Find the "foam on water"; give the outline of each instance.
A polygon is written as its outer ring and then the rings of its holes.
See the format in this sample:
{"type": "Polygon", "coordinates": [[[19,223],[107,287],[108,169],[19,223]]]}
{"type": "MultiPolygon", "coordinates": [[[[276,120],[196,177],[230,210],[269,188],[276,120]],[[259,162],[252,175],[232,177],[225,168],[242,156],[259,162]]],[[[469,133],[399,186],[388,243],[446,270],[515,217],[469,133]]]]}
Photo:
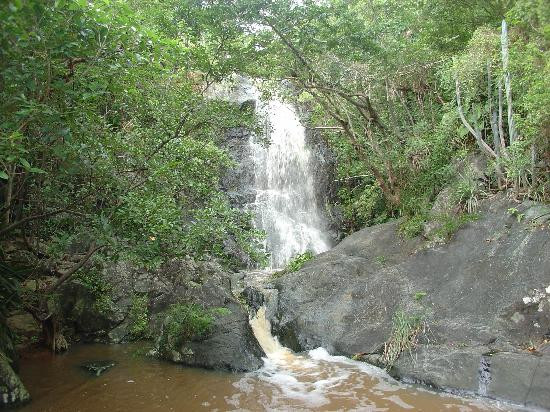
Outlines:
{"type": "MultiPolygon", "coordinates": [[[[233,384],[239,393],[254,394],[256,401],[266,410],[301,411],[323,410],[366,411],[409,410],[418,408],[427,392],[397,382],[382,369],[341,356],[333,356],[325,349],[321,347],[311,350],[306,353],[297,354],[282,345],[271,333],[271,326],[266,317],[266,310],[263,306],[250,321],[253,331],[266,355],[263,368],[256,372],[249,373],[233,384]]],[[[463,411],[485,409],[481,403],[464,405],[459,400],[455,403],[444,404],[451,409],[463,411]]],[[[241,410],[238,398],[232,397],[226,401],[241,410]]]]}
{"type": "MultiPolygon", "coordinates": [[[[344,399],[359,408],[373,407],[372,403],[367,396],[359,397],[358,393],[365,393],[365,388],[373,387],[373,391],[380,392],[383,388],[393,392],[398,384],[382,370],[369,365],[351,360],[345,357],[331,355],[322,347],[311,350],[305,354],[296,354],[281,345],[276,337],[272,336],[270,324],[265,315],[265,307],[261,307],[257,312],[256,316],[250,321],[253,331],[266,355],[263,368],[257,372],[249,374],[234,385],[241,390],[246,390],[258,380],[269,387],[271,394],[264,399],[266,408],[276,409],[288,404],[288,400],[292,399],[299,402],[294,406],[298,408],[313,409],[329,405],[335,399],[344,399]],[[385,384],[377,388],[373,381],[384,379],[385,384]]],[[[391,395],[386,399],[403,407],[407,403],[399,399],[399,395],[391,395]]]]}

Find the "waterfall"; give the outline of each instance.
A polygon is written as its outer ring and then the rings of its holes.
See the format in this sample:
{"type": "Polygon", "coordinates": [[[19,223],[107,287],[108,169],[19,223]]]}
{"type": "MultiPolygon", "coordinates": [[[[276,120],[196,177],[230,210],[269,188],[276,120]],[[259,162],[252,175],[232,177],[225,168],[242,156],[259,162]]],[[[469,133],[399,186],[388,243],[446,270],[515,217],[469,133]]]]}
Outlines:
{"type": "Polygon", "coordinates": [[[235,102],[241,104],[248,101],[254,101],[256,113],[264,127],[263,137],[251,135],[248,142],[254,169],[254,185],[255,201],[245,206],[255,214],[255,226],[266,233],[265,248],[270,255],[269,268],[274,269],[283,267],[295,255],[309,251],[318,254],[331,248],[331,240],[326,232],[327,224],[319,207],[314,185],[313,170],[315,166],[314,158],[306,143],[306,132],[294,107],[276,96],[268,100],[262,99],[261,94],[254,81],[235,75],[232,80],[215,85],[209,92],[209,96],[235,102]]]}
{"type": "Polygon", "coordinates": [[[330,237],[325,233],[326,223],[318,206],[315,190],[312,170],[314,166],[312,154],[306,143],[306,132],[294,108],[289,104],[277,98],[266,102],[257,99],[257,113],[266,123],[267,144],[262,144],[252,136],[250,141],[255,167],[255,185],[256,197],[253,207],[256,218],[256,225],[266,233],[265,247],[270,254],[270,268],[282,268],[294,255],[308,251],[318,254],[330,248],[330,237]]]}
{"type": "Polygon", "coordinates": [[[266,310],[265,306],[261,306],[258,310],[254,317],[249,320],[254,334],[260,345],[266,354],[268,358],[281,362],[289,363],[297,357],[287,348],[281,345],[276,337],[271,334],[271,326],[266,317],[266,310]]]}

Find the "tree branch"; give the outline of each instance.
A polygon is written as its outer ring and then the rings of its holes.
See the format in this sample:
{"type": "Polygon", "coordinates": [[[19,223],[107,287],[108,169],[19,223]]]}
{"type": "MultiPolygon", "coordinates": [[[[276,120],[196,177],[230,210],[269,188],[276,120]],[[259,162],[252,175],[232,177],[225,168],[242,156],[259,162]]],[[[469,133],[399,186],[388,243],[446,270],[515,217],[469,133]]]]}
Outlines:
{"type": "Polygon", "coordinates": [[[475,130],[469,123],[465,117],[461,103],[459,81],[457,77],[456,82],[456,97],[458,112],[461,120],[464,125],[475,138],[478,145],[486,154],[495,158],[497,157],[496,153],[493,150],[482,138],[480,130],[475,130]]]}
{"type": "Polygon", "coordinates": [[[76,272],[83,267],[86,262],[99,250],[104,247],[104,245],[100,246],[96,246],[95,242],[92,242],[87,253],[82,259],[66,272],[59,272],[61,275],[54,284],[47,289],[46,292],[50,293],[54,291],[59,287],[66,281],[76,272]]]}

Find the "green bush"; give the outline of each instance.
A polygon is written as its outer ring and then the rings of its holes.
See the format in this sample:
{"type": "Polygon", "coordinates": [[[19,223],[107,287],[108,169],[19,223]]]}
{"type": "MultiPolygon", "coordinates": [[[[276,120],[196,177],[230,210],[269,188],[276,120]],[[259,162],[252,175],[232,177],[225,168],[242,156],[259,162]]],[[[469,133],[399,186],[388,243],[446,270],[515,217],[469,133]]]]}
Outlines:
{"type": "Polygon", "coordinates": [[[130,326],[130,338],[133,340],[146,339],[150,337],[148,306],[148,297],[145,293],[144,295],[133,295],[132,301],[128,315],[130,326]]]}
{"type": "Polygon", "coordinates": [[[103,277],[101,272],[95,268],[90,270],[81,272],[75,277],[76,281],[88,289],[94,300],[94,308],[100,313],[107,314],[113,311],[112,291],[112,287],[103,277]]]}
{"type": "Polygon", "coordinates": [[[453,215],[446,215],[440,216],[436,219],[442,224],[434,233],[434,238],[438,238],[446,241],[450,240],[455,233],[462,227],[468,223],[475,221],[479,218],[479,214],[465,213],[467,214],[453,215]]]}
{"type": "Polygon", "coordinates": [[[164,325],[165,338],[171,348],[176,349],[188,341],[205,339],[212,331],[213,324],[216,316],[227,316],[232,312],[226,307],[219,307],[208,309],[196,304],[174,304],[169,307],[164,325]]]}
{"type": "Polygon", "coordinates": [[[408,238],[413,238],[421,234],[423,229],[423,226],[426,220],[426,216],[423,214],[418,214],[408,217],[406,217],[400,225],[399,230],[402,235],[408,238]]]}

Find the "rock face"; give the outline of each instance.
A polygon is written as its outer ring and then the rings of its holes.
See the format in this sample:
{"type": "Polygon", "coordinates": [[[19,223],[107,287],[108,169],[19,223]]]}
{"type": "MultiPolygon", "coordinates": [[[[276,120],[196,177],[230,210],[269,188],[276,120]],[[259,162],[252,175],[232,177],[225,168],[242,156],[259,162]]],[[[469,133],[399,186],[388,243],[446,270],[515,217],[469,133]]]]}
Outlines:
{"type": "Polygon", "coordinates": [[[222,178],[221,183],[221,187],[228,197],[232,206],[237,208],[242,209],[247,205],[254,203],[256,194],[254,187],[255,179],[255,166],[252,157],[252,150],[249,142],[251,137],[251,132],[247,129],[243,127],[238,127],[229,130],[225,136],[223,146],[231,156],[235,163],[235,167],[230,168],[222,178]]]}
{"type": "Polygon", "coordinates": [[[343,235],[341,229],[343,226],[343,216],[340,209],[336,206],[338,198],[339,185],[336,173],[337,160],[328,143],[322,137],[318,130],[308,128],[306,131],[306,142],[310,149],[313,158],[311,162],[315,165],[312,170],[317,201],[319,210],[323,212],[328,224],[327,230],[334,242],[341,241],[343,235]]]}
{"type": "Polygon", "coordinates": [[[20,379],[13,369],[6,355],[0,351],[0,407],[19,405],[30,400],[30,396],[20,379]]]}
{"type": "Polygon", "coordinates": [[[344,239],[338,246],[307,263],[301,271],[283,276],[275,282],[279,297],[277,310],[271,320],[274,330],[284,344],[296,350],[304,350],[322,346],[334,354],[372,353],[371,361],[381,352],[392,331],[392,318],[397,311],[421,317],[427,330],[420,338],[420,345],[410,355],[402,355],[391,372],[400,378],[426,384],[446,390],[467,392],[511,400],[517,403],[550,408],[550,356],[544,351],[534,354],[524,349],[550,339],[550,231],[544,221],[550,217],[550,208],[530,202],[511,203],[502,196],[485,201],[479,219],[460,230],[448,244],[427,248],[421,239],[402,240],[397,232],[398,221],[364,229],[344,239]],[[509,207],[517,210],[510,214],[509,207]]]}
{"type": "MultiPolygon", "coordinates": [[[[72,334],[85,341],[99,341],[117,343],[134,339],[137,326],[152,337],[161,336],[166,313],[173,304],[196,304],[205,309],[224,308],[225,314],[216,318],[212,331],[206,339],[184,345],[174,353],[164,357],[187,365],[211,368],[243,371],[254,370],[262,366],[261,358],[264,354],[255,339],[248,323],[248,315],[246,311],[231,293],[230,277],[218,265],[208,262],[197,262],[190,260],[175,260],[155,271],[144,271],[122,262],[105,270],[102,277],[110,286],[108,294],[109,304],[98,305],[97,296],[80,282],[72,281],[61,290],[65,323],[72,330],[72,334]],[[133,310],[140,301],[139,313],[146,311],[147,315],[146,319],[141,321],[133,316],[133,310]]],[[[157,350],[158,353],[165,354],[164,350],[157,350]]]]}
{"type": "Polygon", "coordinates": [[[184,301],[198,303],[207,309],[225,308],[224,313],[214,316],[214,321],[211,332],[205,338],[193,339],[184,343],[175,350],[167,345],[168,341],[165,337],[166,332],[164,326],[160,331],[160,335],[155,349],[155,353],[169,360],[191,366],[236,371],[249,371],[259,369],[263,364],[261,357],[265,355],[255,338],[248,322],[248,314],[232,295],[228,278],[211,278],[200,287],[177,293],[181,296],[187,293],[189,297],[184,301]]]}

